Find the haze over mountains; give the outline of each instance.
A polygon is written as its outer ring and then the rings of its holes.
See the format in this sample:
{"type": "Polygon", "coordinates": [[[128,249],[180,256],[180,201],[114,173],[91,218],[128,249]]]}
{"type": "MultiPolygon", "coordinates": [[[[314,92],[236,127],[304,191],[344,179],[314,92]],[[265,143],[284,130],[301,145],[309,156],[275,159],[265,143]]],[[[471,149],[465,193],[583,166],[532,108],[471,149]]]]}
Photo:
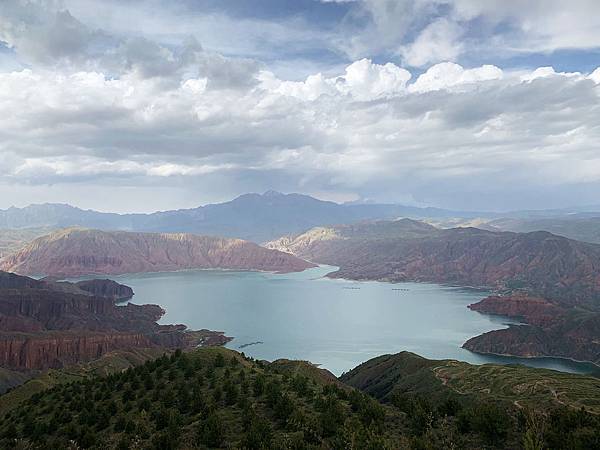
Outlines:
{"type": "Polygon", "coordinates": [[[10,208],[0,212],[0,228],[62,227],[79,226],[92,228],[155,232],[182,232],[240,238],[257,242],[263,242],[290,233],[301,232],[318,225],[343,223],[382,218],[393,218],[405,216],[418,217],[452,217],[458,213],[435,208],[422,208],[397,205],[363,204],[339,204],[299,194],[284,194],[272,191],[268,191],[263,194],[246,194],[228,202],[203,206],[191,209],[158,212],[150,214],[116,214],[85,210],[62,204],[33,205],[23,208],[10,208]]]}
{"type": "Polygon", "coordinates": [[[305,231],[316,226],[346,224],[365,220],[406,218],[423,219],[442,227],[472,225],[493,230],[530,231],[541,229],[574,238],[594,242],[600,241],[597,230],[600,222],[600,213],[594,213],[594,207],[563,210],[517,211],[505,213],[476,211],[456,211],[437,208],[424,208],[391,204],[350,203],[342,204],[319,200],[303,194],[284,194],[273,191],[268,191],[263,194],[244,194],[231,201],[188,209],[165,211],[148,214],[119,214],[80,209],[66,204],[41,204],[20,208],[11,208],[0,211],[0,229],[49,228],[61,228],[77,226],[105,230],[119,230],[153,232],[190,233],[238,238],[260,243],[286,235],[305,231]]]}

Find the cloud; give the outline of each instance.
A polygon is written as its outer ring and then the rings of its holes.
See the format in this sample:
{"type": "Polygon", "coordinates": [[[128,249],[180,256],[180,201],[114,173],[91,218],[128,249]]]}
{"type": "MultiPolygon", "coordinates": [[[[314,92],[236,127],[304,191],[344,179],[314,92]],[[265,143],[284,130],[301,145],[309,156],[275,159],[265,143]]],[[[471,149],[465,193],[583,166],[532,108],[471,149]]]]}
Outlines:
{"type": "Polygon", "coordinates": [[[101,32],[89,28],[71,15],[69,11],[56,8],[53,2],[44,3],[32,1],[23,0],[5,2],[0,13],[0,41],[4,41],[9,47],[15,49],[24,61],[31,64],[57,65],[62,64],[83,64],[90,58],[99,56],[110,38],[101,32]]]}
{"type": "Polygon", "coordinates": [[[139,78],[162,78],[164,82],[178,83],[182,80],[191,76],[208,78],[210,87],[223,87],[236,88],[253,83],[255,74],[260,68],[259,62],[246,58],[230,58],[205,50],[193,35],[179,36],[175,43],[165,44],[140,35],[130,36],[92,27],[76,19],[68,10],[59,8],[59,2],[40,2],[33,0],[20,0],[8,3],[8,8],[0,11],[0,40],[13,49],[21,60],[27,65],[65,72],[96,71],[118,78],[126,74],[132,74],[139,78]]]}
{"type": "MultiPolygon", "coordinates": [[[[199,23],[211,30],[209,13],[186,14],[177,32],[169,33],[178,16],[172,6],[162,6],[161,15],[140,6],[139,20],[131,24],[113,11],[131,10],[131,3],[110,3],[118,9],[102,11],[93,0],[59,3],[18,0],[0,12],[0,39],[11,49],[2,54],[19,59],[26,68],[0,72],[0,187],[2,193],[32,192],[47,199],[50,191],[64,196],[66,192],[99,192],[107,187],[126,190],[129,200],[114,196],[114,202],[131,205],[131,198],[163,199],[160,207],[192,206],[214,191],[213,200],[222,200],[235,193],[271,188],[390,200],[409,198],[427,204],[476,209],[555,206],[552,201],[594,203],[600,193],[599,157],[600,69],[565,72],[549,67],[520,69],[488,64],[459,64],[455,61],[474,48],[484,49],[500,42],[521,53],[523,44],[560,31],[567,32],[558,2],[549,13],[537,1],[526,4],[520,12],[496,2],[393,1],[371,0],[346,4],[340,29],[321,31],[311,40],[311,31],[300,31],[304,20],[287,17],[276,23],[242,17],[237,31],[232,18],[210,11],[217,24],[227,23],[233,38],[250,37],[223,55],[191,33],[199,23]],[[295,54],[285,76],[272,68],[272,60],[260,61],[255,56],[283,53],[295,43],[304,50],[318,44],[355,58],[323,68],[316,57],[298,71],[295,54]],[[187,201],[171,205],[165,192],[178,192],[172,202],[187,201]],[[269,41],[263,54],[258,50],[260,40],[269,41]]],[[[577,45],[595,46],[593,36],[577,45]]],[[[551,42],[573,42],[574,37],[555,39],[551,42]]],[[[575,13],[565,12],[571,21],[575,13]]]]}
{"type": "Polygon", "coordinates": [[[560,49],[587,49],[600,47],[600,37],[597,32],[600,22],[600,4],[593,0],[577,0],[567,3],[557,0],[534,0],[518,3],[496,0],[482,2],[475,0],[458,0],[453,3],[453,11],[457,20],[468,21],[483,19],[492,24],[509,24],[510,28],[503,33],[509,42],[516,50],[530,52],[543,51],[548,52],[560,49]]]}
{"type": "Polygon", "coordinates": [[[397,94],[405,91],[407,82],[411,77],[410,72],[391,63],[387,63],[383,65],[375,64],[370,60],[362,59],[347,66],[343,75],[330,78],[325,77],[322,73],[311,75],[304,81],[298,82],[278,80],[271,72],[263,72],[260,77],[264,88],[288,96],[304,100],[315,100],[322,95],[330,95],[343,94],[348,95],[357,100],[369,100],[397,94]]]}
{"type": "Polygon", "coordinates": [[[461,66],[454,63],[447,62],[434,65],[418,77],[416,81],[410,87],[411,92],[426,92],[430,91],[450,88],[466,84],[474,84],[486,81],[503,79],[503,71],[498,67],[491,65],[485,65],[471,69],[465,69],[461,66]]]}
{"type": "Polygon", "coordinates": [[[598,68],[592,72],[589,76],[588,78],[592,80],[597,84],[600,84],[600,68],[598,68]]]}
{"type": "Polygon", "coordinates": [[[462,52],[464,48],[463,44],[459,40],[463,32],[460,26],[445,19],[439,19],[426,26],[414,41],[410,44],[401,48],[399,52],[408,65],[420,67],[428,64],[446,60],[455,60],[462,52]]]}
{"type": "MultiPolygon", "coordinates": [[[[450,191],[460,195],[486,190],[488,196],[500,198],[518,187],[529,190],[594,183],[600,187],[596,144],[600,136],[597,124],[600,91],[595,74],[562,73],[547,69],[524,72],[505,72],[491,65],[467,69],[452,63],[435,64],[411,83],[409,72],[391,63],[379,64],[359,59],[337,76],[316,74],[299,83],[280,79],[268,71],[257,74],[256,82],[234,90],[222,85],[209,89],[210,78],[189,78],[176,85],[166,84],[155,78],[140,78],[134,72],[115,80],[97,72],[78,72],[68,75],[29,70],[0,74],[0,114],[7,119],[0,123],[1,182],[34,184],[99,183],[110,178],[115,185],[127,185],[133,178],[143,185],[160,178],[168,186],[185,179],[190,189],[205,188],[216,179],[242,190],[255,186],[317,191],[358,192],[379,198],[410,197],[429,203],[440,203],[450,191]]],[[[476,207],[482,208],[481,200],[469,200],[476,207]]],[[[453,205],[464,207],[465,197],[453,205]]],[[[588,188],[591,197],[600,191],[588,188]]]]}
{"type": "Polygon", "coordinates": [[[463,58],[506,58],[531,54],[546,54],[562,50],[590,50],[600,48],[600,3],[594,0],[575,0],[569,3],[558,0],[533,0],[525,2],[498,0],[481,1],[477,0],[363,0],[354,3],[338,30],[340,35],[334,42],[341,51],[353,58],[375,55],[400,55],[409,66],[420,67],[444,61],[458,62],[463,58]]]}

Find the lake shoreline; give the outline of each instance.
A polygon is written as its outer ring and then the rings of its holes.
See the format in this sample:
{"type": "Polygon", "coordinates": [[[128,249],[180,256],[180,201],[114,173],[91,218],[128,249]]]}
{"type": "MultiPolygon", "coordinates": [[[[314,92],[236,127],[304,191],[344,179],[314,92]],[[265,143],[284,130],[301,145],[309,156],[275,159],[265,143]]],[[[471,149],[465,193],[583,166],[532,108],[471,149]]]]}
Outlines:
{"type": "MultiPolygon", "coordinates": [[[[437,285],[479,292],[486,292],[488,296],[498,294],[498,291],[492,287],[480,286],[467,286],[430,281],[418,280],[410,280],[398,281],[386,279],[350,278],[331,276],[339,271],[339,268],[323,276],[332,280],[341,280],[353,282],[375,282],[395,284],[399,284],[408,282],[413,283],[424,283],[428,284],[432,283],[437,285]]],[[[527,356],[514,353],[499,353],[473,350],[465,347],[465,344],[472,339],[480,337],[488,332],[500,330],[513,326],[515,324],[509,324],[504,328],[500,328],[492,330],[473,336],[463,343],[462,348],[475,354],[484,355],[518,358],[526,360],[549,359],[558,360],[562,360],[579,364],[590,365],[597,369],[600,375],[600,364],[590,360],[579,360],[572,358],[561,356],[546,355],[534,356],[527,356]]],[[[497,317],[509,320],[521,320],[516,317],[471,310],[474,312],[490,317],[497,317]]],[[[534,325],[522,320],[521,325],[533,326],[534,325]]]]}
{"type": "Polygon", "coordinates": [[[337,268],[322,265],[316,268],[290,274],[282,274],[248,271],[201,269],[122,276],[119,280],[135,288],[137,301],[158,303],[167,310],[166,322],[186,323],[192,328],[208,328],[224,330],[235,338],[227,347],[260,341],[265,344],[248,346],[249,355],[270,361],[283,357],[318,361],[334,372],[341,372],[374,356],[406,350],[412,351],[433,359],[455,359],[475,364],[522,364],[574,373],[587,373],[591,370],[583,362],[581,367],[566,364],[566,360],[550,357],[540,360],[515,357],[513,361],[496,361],[494,355],[479,354],[460,347],[470,337],[511,325],[483,314],[472,315],[467,306],[485,297],[489,292],[462,286],[420,282],[408,283],[388,283],[377,280],[349,280],[325,277],[337,268]],[[361,283],[360,289],[342,289],[344,283],[361,283]],[[409,290],[399,295],[393,290],[400,286],[409,290]]]}

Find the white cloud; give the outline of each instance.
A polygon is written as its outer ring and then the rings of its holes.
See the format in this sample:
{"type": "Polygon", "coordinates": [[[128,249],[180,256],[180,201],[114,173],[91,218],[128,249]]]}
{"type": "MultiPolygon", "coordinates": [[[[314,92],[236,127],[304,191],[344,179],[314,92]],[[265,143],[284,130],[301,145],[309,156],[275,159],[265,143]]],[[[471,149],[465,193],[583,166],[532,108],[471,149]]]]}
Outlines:
{"type": "MultiPolygon", "coordinates": [[[[392,60],[400,52],[409,65],[426,66],[414,81],[409,71],[391,62],[380,64],[362,56],[336,70],[312,72],[301,81],[276,74],[268,65],[249,58],[223,56],[190,37],[167,34],[171,11],[164,18],[153,18],[159,37],[134,30],[130,35],[113,17],[97,19],[114,26],[109,31],[55,8],[30,8],[39,4],[24,0],[12,3],[11,21],[0,13],[0,36],[30,68],[0,74],[0,185],[4,192],[16,192],[19,185],[37,193],[63,185],[139,187],[159,197],[155,183],[172,192],[188,192],[192,203],[196,192],[238,192],[275,187],[287,191],[340,192],[389,200],[412,197],[418,201],[484,209],[506,198],[536,206],[534,193],[575,196],[583,202],[600,196],[600,178],[597,143],[600,138],[600,68],[588,74],[557,72],[551,67],[517,71],[490,65],[465,67],[450,61],[474,46],[467,22],[478,19],[490,24],[519,25],[519,35],[535,41],[540,35],[540,24],[552,22],[550,14],[529,6],[518,14],[497,2],[456,1],[440,19],[440,1],[417,0],[406,2],[375,0],[356,4],[358,19],[367,14],[375,28],[368,26],[342,47],[350,54],[370,51],[369,43],[388,51],[392,60]],[[68,35],[78,36],[77,43],[64,42],[68,35]],[[536,19],[534,11],[546,17],[536,19]]],[[[142,10],[143,19],[131,26],[148,28],[148,10],[142,10]]],[[[263,35],[269,38],[282,31],[280,24],[263,35]]],[[[185,30],[196,22],[186,18],[185,30]]],[[[293,33],[301,41],[306,35],[293,33]]]]}
{"type": "Polygon", "coordinates": [[[346,72],[342,86],[342,90],[346,90],[352,94],[356,99],[369,99],[378,97],[384,95],[392,95],[404,91],[406,84],[411,77],[410,72],[391,63],[387,63],[384,65],[373,64],[369,59],[364,59],[355,62],[346,68],[346,72]]]}
{"type": "Polygon", "coordinates": [[[334,41],[338,47],[353,58],[382,54],[401,54],[406,64],[419,67],[444,61],[456,62],[462,57],[492,58],[539,53],[547,54],[559,50],[587,50],[600,48],[600,2],[593,0],[575,0],[568,2],[557,0],[531,0],[527,1],[481,0],[364,0],[356,3],[346,21],[354,26],[342,26],[339,32],[343,35],[334,41]]]}
{"type": "Polygon", "coordinates": [[[589,75],[589,77],[588,78],[592,80],[597,84],[600,84],[600,67],[596,69],[589,75]]]}
{"type": "Polygon", "coordinates": [[[463,52],[463,44],[459,41],[463,32],[460,26],[447,20],[442,18],[431,23],[421,31],[417,38],[409,45],[401,47],[399,52],[408,65],[421,67],[428,64],[446,60],[454,60],[463,52]]]}
{"type": "Polygon", "coordinates": [[[284,95],[310,101],[315,100],[322,95],[346,94],[357,100],[371,100],[382,97],[395,95],[405,92],[406,84],[411,77],[410,72],[391,63],[387,63],[383,65],[376,64],[367,59],[362,59],[347,66],[343,75],[327,79],[322,73],[308,76],[306,80],[299,82],[278,80],[271,72],[262,72],[260,76],[263,88],[284,95]]]}
{"type": "Polygon", "coordinates": [[[561,73],[546,69],[523,73],[505,73],[492,65],[468,69],[452,63],[434,65],[410,84],[408,72],[392,64],[379,65],[360,59],[336,77],[315,75],[302,82],[289,82],[263,72],[260,81],[243,89],[208,88],[206,78],[190,78],[175,86],[132,74],[114,80],[96,72],[79,72],[65,76],[46,71],[27,70],[0,75],[0,116],[7,118],[0,123],[0,182],[37,184],[78,182],[95,183],[111,178],[116,185],[138,180],[164,179],[167,185],[183,178],[192,186],[213,183],[216,175],[229,183],[276,184],[279,177],[298,189],[354,191],[414,197],[433,202],[452,192],[486,188],[500,195],[516,188],[535,190],[544,187],[600,183],[596,143],[600,137],[597,125],[600,91],[593,82],[598,72],[589,75],[561,73]]]}
{"type": "Polygon", "coordinates": [[[486,65],[476,68],[466,70],[461,66],[454,63],[447,62],[434,65],[428,69],[425,73],[421,74],[415,82],[410,87],[411,92],[424,92],[448,88],[467,84],[471,84],[493,80],[498,80],[503,78],[503,72],[500,68],[490,65],[486,65]]]}

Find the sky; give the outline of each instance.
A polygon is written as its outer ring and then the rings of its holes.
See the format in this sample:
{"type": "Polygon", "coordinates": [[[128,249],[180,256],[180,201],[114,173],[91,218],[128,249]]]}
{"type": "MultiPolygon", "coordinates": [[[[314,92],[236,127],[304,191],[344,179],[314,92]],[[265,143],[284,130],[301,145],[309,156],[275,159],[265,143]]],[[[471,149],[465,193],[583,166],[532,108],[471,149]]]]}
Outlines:
{"type": "Polygon", "coordinates": [[[0,0],[0,208],[56,201],[104,211],[143,212],[190,207],[228,200],[243,193],[273,190],[304,193],[335,201],[371,201],[474,210],[544,209],[600,203],[600,1],[591,0],[245,0],[0,0]]]}

